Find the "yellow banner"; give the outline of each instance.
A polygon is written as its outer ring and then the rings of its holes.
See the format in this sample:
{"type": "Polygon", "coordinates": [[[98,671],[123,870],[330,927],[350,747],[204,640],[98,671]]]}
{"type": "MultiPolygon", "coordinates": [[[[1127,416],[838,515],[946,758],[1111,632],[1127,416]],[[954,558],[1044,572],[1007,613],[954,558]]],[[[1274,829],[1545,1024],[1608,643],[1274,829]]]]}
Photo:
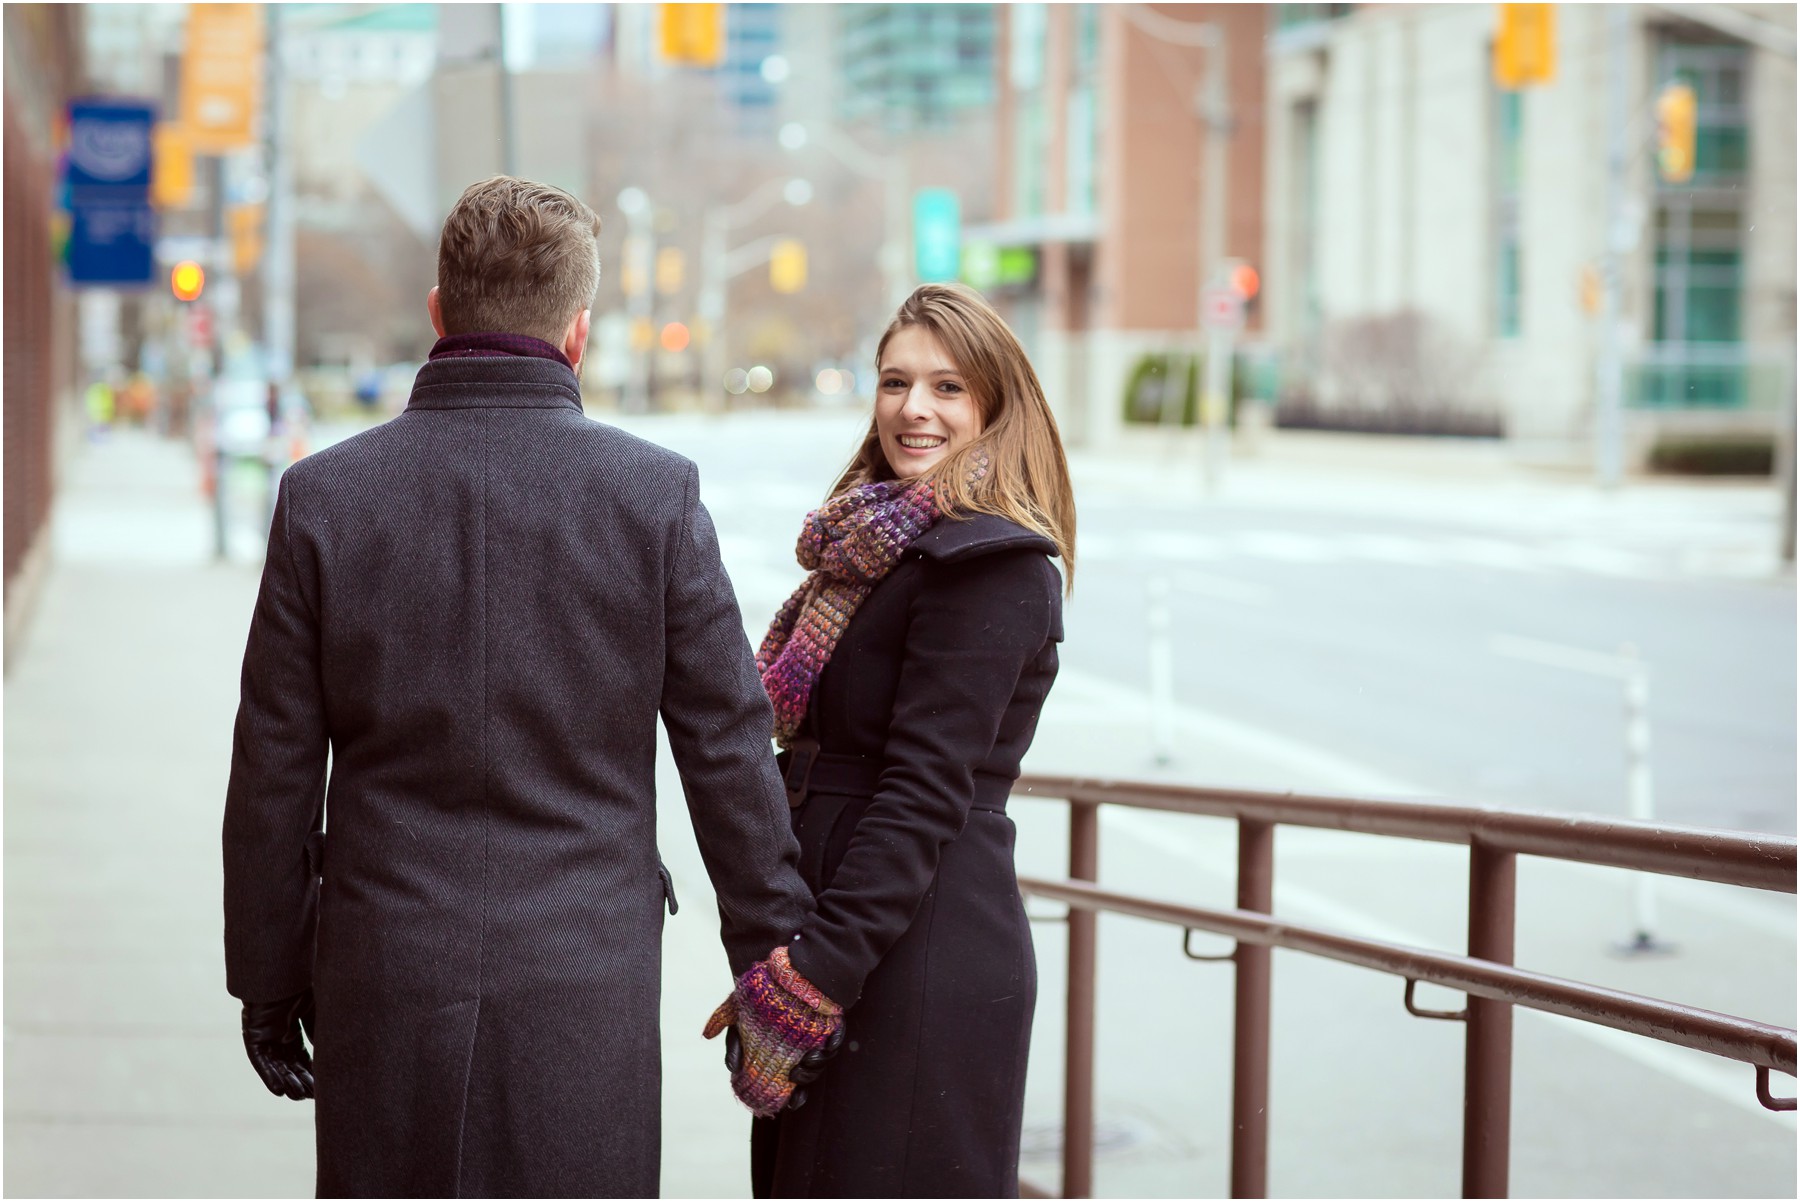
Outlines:
{"type": "Polygon", "coordinates": [[[181,87],[182,124],[188,132],[192,151],[203,154],[225,154],[251,146],[255,138],[255,120],[259,104],[263,51],[262,13],[259,4],[189,4],[181,87]]]}
{"type": "Polygon", "coordinates": [[[158,122],[153,133],[154,158],[151,195],[152,202],[156,207],[165,209],[182,207],[188,203],[192,195],[194,184],[193,151],[185,130],[176,122],[158,122]]]}
{"type": "Polygon", "coordinates": [[[230,240],[234,271],[240,278],[249,275],[259,262],[264,248],[264,205],[260,203],[235,205],[226,210],[226,223],[230,240]]]}

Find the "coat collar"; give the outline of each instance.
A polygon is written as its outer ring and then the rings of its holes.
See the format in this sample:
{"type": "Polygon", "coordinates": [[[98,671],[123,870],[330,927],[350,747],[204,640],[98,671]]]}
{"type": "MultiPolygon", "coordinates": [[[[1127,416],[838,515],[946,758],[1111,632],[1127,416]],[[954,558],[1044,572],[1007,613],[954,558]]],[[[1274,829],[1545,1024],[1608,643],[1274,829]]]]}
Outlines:
{"type": "Polygon", "coordinates": [[[513,356],[439,358],[425,363],[416,376],[407,409],[517,408],[564,408],[583,409],[579,383],[571,368],[550,359],[513,356]]]}
{"type": "Polygon", "coordinates": [[[1051,540],[1002,517],[985,513],[974,513],[959,519],[941,519],[911,543],[908,549],[944,562],[953,562],[1004,550],[1031,548],[1049,556],[1057,555],[1057,547],[1051,540]]]}

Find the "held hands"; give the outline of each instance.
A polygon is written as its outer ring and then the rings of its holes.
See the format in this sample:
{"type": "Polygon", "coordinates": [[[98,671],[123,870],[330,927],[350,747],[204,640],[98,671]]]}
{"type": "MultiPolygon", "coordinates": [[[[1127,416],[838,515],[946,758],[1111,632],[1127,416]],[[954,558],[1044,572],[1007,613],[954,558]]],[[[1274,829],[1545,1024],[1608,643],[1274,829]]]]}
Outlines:
{"type": "Polygon", "coordinates": [[[303,1030],[310,1039],[314,1023],[313,991],[309,990],[276,1002],[244,1002],[242,1014],[243,1038],[250,1061],[271,1093],[297,1101],[313,1098],[315,1086],[311,1061],[302,1038],[303,1030]]]}
{"type": "Polygon", "coordinates": [[[725,1062],[732,1075],[732,1088],[739,1099],[758,1117],[772,1117],[785,1108],[796,1108],[804,1102],[804,1093],[794,1087],[815,1081],[826,1060],[837,1052],[843,1041],[842,1009],[792,968],[786,947],[779,947],[741,976],[730,996],[714,1012],[703,1033],[708,1040],[728,1029],[725,1062]]]}

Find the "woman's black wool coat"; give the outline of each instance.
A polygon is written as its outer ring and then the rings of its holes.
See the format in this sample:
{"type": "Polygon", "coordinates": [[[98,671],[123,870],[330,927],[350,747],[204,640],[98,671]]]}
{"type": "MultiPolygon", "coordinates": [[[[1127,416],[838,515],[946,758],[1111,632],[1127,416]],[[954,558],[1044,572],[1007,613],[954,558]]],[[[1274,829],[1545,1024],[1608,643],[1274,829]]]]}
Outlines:
{"type": "MultiPolygon", "coordinates": [[[[1056,673],[1062,632],[1060,582],[1051,541],[994,515],[941,521],[920,537],[856,612],[813,691],[806,726],[823,753],[793,817],[805,877],[820,903],[790,951],[797,969],[846,1007],[847,1042],[797,1110],[754,1124],[753,1183],[758,1196],[1016,1196],[1025,1071],[1037,982],[1032,941],[1013,869],[1014,827],[1003,808],[1056,673]],[[870,785],[856,786],[859,763],[870,785]]],[[[791,802],[799,773],[786,755],[791,802]]]]}

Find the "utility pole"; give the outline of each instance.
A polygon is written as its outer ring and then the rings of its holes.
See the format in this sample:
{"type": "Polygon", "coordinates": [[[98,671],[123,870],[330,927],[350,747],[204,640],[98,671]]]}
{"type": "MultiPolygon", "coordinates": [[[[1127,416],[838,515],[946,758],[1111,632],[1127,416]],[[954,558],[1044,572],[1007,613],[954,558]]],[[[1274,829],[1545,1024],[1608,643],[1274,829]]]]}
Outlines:
{"type": "Polygon", "coordinates": [[[494,15],[496,32],[494,45],[497,65],[498,111],[502,173],[509,176],[518,176],[514,138],[513,91],[511,76],[506,54],[505,10],[503,4],[493,4],[492,8],[494,15]]]}
{"type": "Polygon", "coordinates": [[[1200,104],[1204,132],[1202,194],[1202,258],[1198,266],[1197,319],[1203,330],[1206,349],[1204,385],[1200,401],[1200,418],[1204,433],[1203,472],[1206,491],[1216,492],[1222,481],[1228,429],[1233,346],[1231,331],[1225,326],[1206,320],[1208,288],[1226,286],[1225,267],[1227,142],[1230,135],[1227,65],[1223,28],[1211,24],[1212,35],[1205,49],[1205,77],[1200,104]]]}
{"type": "Polygon", "coordinates": [[[267,239],[263,264],[263,331],[271,383],[283,385],[293,376],[295,349],[295,219],[293,189],[293,166],[282,54],[283,13],[280,4],[267,6],[267,63],[265,78],[269,168],[269,190],[266,205],[267,239]]]}
{"type": "Polygon", "coordinates": [[[1611,491],[1621,484],[1624,460],[1622,306],[1623,272],[1631,233],[1629,216],[1626,211],[1629,134],[1628,69],[1630,18],[1624,5],[1613,5],[1608,8],[1609,76],[1609,145],[1602,316],[1596,382],[1595,444],[1596,470],[1600,486],[1611,491]]]}

